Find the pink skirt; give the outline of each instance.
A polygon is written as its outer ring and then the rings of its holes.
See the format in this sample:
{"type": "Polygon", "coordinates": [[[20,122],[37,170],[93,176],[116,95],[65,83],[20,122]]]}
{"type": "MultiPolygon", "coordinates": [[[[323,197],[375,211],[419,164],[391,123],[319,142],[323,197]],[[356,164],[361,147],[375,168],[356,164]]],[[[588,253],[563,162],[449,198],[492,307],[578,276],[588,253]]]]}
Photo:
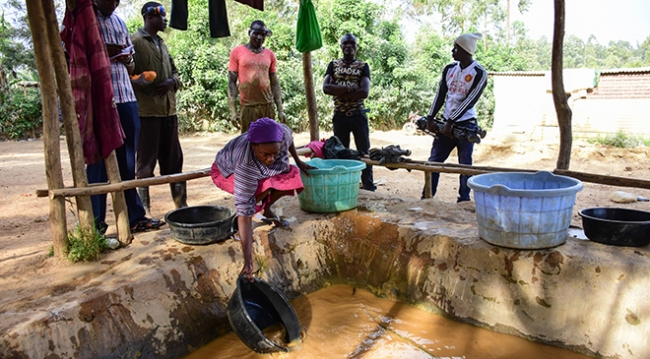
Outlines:
{"type": "MultiPolygon", "coordinates": [[[[270,189],[281,191],[293,191],[297,194],[301,193],[304,188],[300,175],[300,171],[295,165],[290,165],[290,171],[286,173],[282,173],[272,177],[264,179],[259,181],[255,196],[256,196],[270,189]]],[[[234,174],[227,177],[223,177],[219,170],[217,164],[213,163],[210,174],[214,184],[219,188],[231,194],[234,194],[234,174]]],[[[268,196],[262,201],[261,205],[256,204],[256,212],[262,211],[268,204],[270,200],[270,196],[268,196]]]]}

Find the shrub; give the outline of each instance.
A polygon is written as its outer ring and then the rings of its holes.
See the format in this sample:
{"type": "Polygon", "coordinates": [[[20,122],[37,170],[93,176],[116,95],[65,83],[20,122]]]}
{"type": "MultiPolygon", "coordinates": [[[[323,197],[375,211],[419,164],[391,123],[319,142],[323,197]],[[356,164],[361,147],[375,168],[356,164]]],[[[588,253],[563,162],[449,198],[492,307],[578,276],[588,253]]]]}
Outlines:
{"type": "Polygon", "coordinates": [[[598,143],[602,145],[610,146],[618,148],[632,148],[650,144],[650,140],[640,137],[626,134],[621,129],[615,134],[608,134],[604,136],[599,135],[598,137],[589,139],[588,142],[593,144],[594,143],[598,143]]]}
{"type": "Polygon", "coordinates": [[[68,252],[66,258],[71,262],[89,261],[96,259],[101,251],[107,247],[106,238],[102,233],[93,228],[89,230],[85,230],[77,223],[74,229],[68,233],[68,239],[69,243],[68,252]]]}
{"type": "Polygon", "coordinates": [[[40,91],[34,88],[29,88],[25,89],[11,89],[6,92],[0,94],[0,139],[9,139],[14,140],[25,139],[31,137],[39,137],[42,132],[43,119],[42,118],[42,109],[40,91]]]}

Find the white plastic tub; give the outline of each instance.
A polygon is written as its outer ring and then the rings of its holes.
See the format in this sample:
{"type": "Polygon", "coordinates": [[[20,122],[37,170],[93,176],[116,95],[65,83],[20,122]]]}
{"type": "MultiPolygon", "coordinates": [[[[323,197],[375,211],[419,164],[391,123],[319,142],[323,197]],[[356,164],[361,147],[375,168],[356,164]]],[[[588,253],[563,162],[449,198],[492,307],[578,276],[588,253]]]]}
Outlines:
{"type": "Polygon", "coordinates": [[[476,211],[480,237],[489,243],[510,248],[527,249],[536,249],[549,248],[562,244],[566,241],[576,195],[583,187],[582,181],[569,177],[555,175],[546,171],[540,171],[536,173],[508,172],[501,172],[478,175],[470,178],[468,184],[475,192],[476,211]]]}

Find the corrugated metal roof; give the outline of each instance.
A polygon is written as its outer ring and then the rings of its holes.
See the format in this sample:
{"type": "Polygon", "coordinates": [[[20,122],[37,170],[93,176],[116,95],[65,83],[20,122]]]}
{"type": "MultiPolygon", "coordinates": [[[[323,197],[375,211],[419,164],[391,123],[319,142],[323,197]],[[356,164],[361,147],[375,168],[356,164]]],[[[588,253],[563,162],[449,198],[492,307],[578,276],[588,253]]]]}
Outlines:
{"type": "Polygon", "coordinates": [[[610,69],[606,69],[600,70],[600,74],[602,75],[621,74],[629,74],[646,73],[650,73],[650,67],[642,67],[638,68],[630,68],[610,69]]]}
{"type": "MultiPolygon", "coordinates": [[[[650,67],[641,67],[637,68],[630,68],[608,69],[602,69],[596,70],[602,75],[629,74],[637,74],[650,73],[650,67]]],[[[550,71],[511,71],[507,72],[488,72],[488,76],[505,76],[516,77],[539,76],[545,76],[546,74],[550,74],[550,71]]],[[[572,69],[564,69],[567,70],[574,70],[572,69]]]]}
{"type": "Polygon", "coordinates": [[[545,71],[513,71],[509,72],[488,72],[488,76],[501,76],[522,77],[530,77],[539,76],[537,77],[545,76],[549,71],[543,72],[545,71]]]}

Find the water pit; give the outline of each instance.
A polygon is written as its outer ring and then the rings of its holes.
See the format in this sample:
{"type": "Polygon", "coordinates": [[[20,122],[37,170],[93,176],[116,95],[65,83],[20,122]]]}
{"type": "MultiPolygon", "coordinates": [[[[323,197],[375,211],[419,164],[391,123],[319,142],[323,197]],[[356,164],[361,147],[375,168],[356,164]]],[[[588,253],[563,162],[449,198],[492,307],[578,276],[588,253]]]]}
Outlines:
{"type": "MultiPolygon", "coordinates": [[[[538,359],[586,359],[590,357],[564,349],[530,342],[524,339],[453,321],[440,315],[429,313],[411,306],[376,297],[370,292],[347,285],[334,285],[298,298],[292,302],[301,320],[305,334],[301,345],[290,352],[273,354],[273,358],[283,359],[298,358],[391,358],[426,359],[438,358],[461,359],[467,358],[494,359],[515,358],[538,359]]],[[[269,359],[269,355],[257,354],[244,345],[235,334],[228,334],[193,352],[182,359],[217,359],[226,358],[269,359]]],[[[280,337],[273,340],[281,342],[280,337]]]]}
{"type": "MultiPolygon", "coordinates": [[[[281,289],[290,298],[309,301],[312,309],[317,300],[302,295],[340,284],[356,287],[359,297],[366,290],[378,296],[411,305],[430,312],[444,313],[457,321],[586,354],[608,358],[650,358],[650,293],[647,289],[647,275],[650,271],[650,252],[648,248],[613,247],[570,237],[562,246],[543,250],[520,250],[497,247],[479,239],[473,203],[447,204],[431,200],[391,199],[375,194],[360,195],[357,209],[337,214],[307,214],[299,209],[296,201],[285,204],[285,215],[294,217],[291,228],[269,231],[269,226],[257,227],[253,254],[262,279],[281,289]]],[[[0,348],[0,358],[181,358],[230,331],[226,307],[241,267],[240,244],[232,240],[206,246],[188,246],[175,241],[168,230],[141,235],[129,248],[110,253],[95,269],[69,279],[77,285],[34,299],[32,303],[4,307],[2,328],[3,344],[0,348]]],[[[306,328],[314,331],[317,323],[313,317],[306,328]]],[[[385,305],[372,303],[365,308],[385,305]]]]}

